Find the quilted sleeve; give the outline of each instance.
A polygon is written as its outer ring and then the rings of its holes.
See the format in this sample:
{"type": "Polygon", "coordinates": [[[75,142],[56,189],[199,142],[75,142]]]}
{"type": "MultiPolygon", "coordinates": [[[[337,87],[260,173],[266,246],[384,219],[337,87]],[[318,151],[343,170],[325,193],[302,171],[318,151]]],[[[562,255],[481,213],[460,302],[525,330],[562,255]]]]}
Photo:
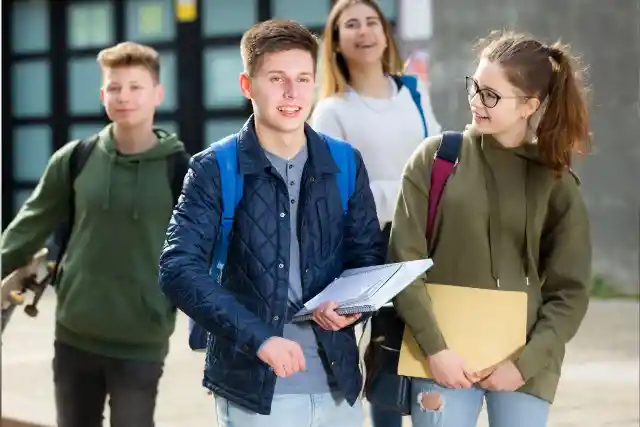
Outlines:
{"type": "Polygon", "coordinates": [[[354,192],[349,201],[345,224],[344,240],[345,244],[345,257],[344,268],[348,269],[383,264],[385,256],[384,240],[377,214],[375,202],[371,190],[367,171],[360,152],[354,149],[356,160],[356,183],[354,192]]]}
{"type": "Polygon", "coordinates": [[[159,263],[159,279],[162,290],[171,301],[181,310],[209,332],[224,336],[236,343],[237,350],[254,357],[261,345],[269,338],[276,335],[276,331],[238,301],[234,295],[217,283],[209,273],[210,261],[220,225],[222,208],[221,203],[220,173],[213,152],[206,151],[192,159],[184,183],[181,195],[171,217],[159,263]]]}

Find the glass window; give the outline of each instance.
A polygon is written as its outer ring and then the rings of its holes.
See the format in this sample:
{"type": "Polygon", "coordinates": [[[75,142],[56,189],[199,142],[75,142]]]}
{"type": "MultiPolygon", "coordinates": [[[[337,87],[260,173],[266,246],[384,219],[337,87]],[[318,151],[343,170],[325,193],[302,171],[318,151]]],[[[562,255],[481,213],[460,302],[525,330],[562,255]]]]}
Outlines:
{"type": "Polygon", "coordinates": [[[49,11],[48,2],[43,0],[27,0],[29,1],[12,2],[11,6],[13,10],[12,25],[12,48],[15,53],[29,53],[45,51],[49,49],[49,11]]]}
{"type": "Polygon", "coordinates": [[[33,189],[22,189],[18,190],[15,190],[13,194],[13,212],[15,216],[22,206],[31,195],[33,193],[33,189]]]}
{"type": "Polygon", "coordinates": [[[173,6],[173,0],[127,0],[125,17],[126,21],[126,39],[140,42],[151,42],[171,40],[175,38],[175,23],[173,6]]]}
{"type": "Polygon", "coordinates": [[[397,0],[378,0],[378,3],[386,19],[393,21],[397,18],[397,0]]]}
{"type": "Polygon", "coordinates": [[[48,125],[26,125],[17,127],[13,130],[13,178],[17,181],[36,181],[40,179],[52,154],[51,129],[48,125]]]}
{"type": "Polygon", "coordinates": [[[323,27],[330,10],[330,0],[274,0],[272,3],[273,18],[278,18],[291,19],[310,27],[323,27]]]}
{"type": "Polygon", "coordinates": [[[157,121],[159,122],[154,122],[154,127],[159,128],[170,133],[178,133],[178,126],[176,122],[172,121],[157,121]]]}
{"type": "Polygon", "coordinates": [[[49,76],[50,72],[50,63],[46,60],[28,60],[17,62],[12,66],[12,101],[13,113],[15,117],[26,117],[31,116],[36,117],[47,116],[50,112],[51,89],[49,76]]]}
{"type": "Polygon", "coordinates": [[[101,131],[106,125],[105,123],[78,123],[70,125],[69,130],[69,139],[72,140],[83,139],[91,136],[101,131]]]}
{"type": "Polygon", "coordinates": [[[100,68],[94,56],[74,59],[70,59],[68,63],[68,72],[69,112],[72,114],[89,114],[100,113],[103,108],[100,98],[101,74],[100,68]]]}
{"type": "Polygon", "coordinates": [[[164,87],[165,91],[165,95],[164,100],[158,108],[158,111],[173,111],[176,109],[177,99],[177,82],[176,59],[176,54],[173,52],[160,52],[160,59],[161,65],[160,80],[164,87]]]}
{"type": "Polygon", "coordinates": [[[247,119],[241,119],[216,119],[208,120],[205,125],[205,134],[204,136],[205,140],[203,144],[203,149],[208,148],[213,143],[233,133],[237,133],[245,123],[247,119]]]}
{"type": "Polygon", "coordinates": [[[114,27],[113,8],[111,2],[99,1],[101,2],[73,2],[69,4],[68,15],[69,26],[68,37],[68,43],[71,48],[81,48],[102,47],[112,44],[114,40],[114,27]]]}
{"type": "Polygon", "coordinates": [[[239,108],[244,106],[245,100],[240,90],[238,80],[240,74],[243,70],[242,61],[238,47],[227,47],[225,48],[210,48],[205,50],[204,57],[204,73],[205,95],[204,99],[205,105],[209,108],[213,107],[222,108],[239,108]]]}
{"type": "Polygon", "coordinates": [[[241,34],[248,28],[258,21],[256,0],[235,0],[227,4],[217,0],[205,0],[202,5],[203,13],[203,34],[206,36],[214,36],[232,34],[241,34]]]}

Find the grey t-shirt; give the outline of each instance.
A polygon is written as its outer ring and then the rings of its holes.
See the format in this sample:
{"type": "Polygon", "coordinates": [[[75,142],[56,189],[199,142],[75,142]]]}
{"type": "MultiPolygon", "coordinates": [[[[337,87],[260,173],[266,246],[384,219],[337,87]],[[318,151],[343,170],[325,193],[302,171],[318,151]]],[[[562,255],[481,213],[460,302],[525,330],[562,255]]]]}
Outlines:
{"type": "MultiPolygon", "coordinates": [[[[286,378],[277,378],[275,394],[313,394],[330,392],[335,386],[335,382],[328,366],[327,360],[319,346],[310,322],[295,323],[288,323],[284,325],[283,337],[296,342],[302,347],[306,363],[306,370],[286,378]]],[[[287,160],[265,150],[266,156],[287,185],[290,204],[290,237],[289,289],[288,294],[290,315],[301,308],[304,303],[303,298],[301,274],[299,241],[297,233],[297,219],[301,181],[303,172],[308,156],[306,144],[293,159],[287,160]]]]}

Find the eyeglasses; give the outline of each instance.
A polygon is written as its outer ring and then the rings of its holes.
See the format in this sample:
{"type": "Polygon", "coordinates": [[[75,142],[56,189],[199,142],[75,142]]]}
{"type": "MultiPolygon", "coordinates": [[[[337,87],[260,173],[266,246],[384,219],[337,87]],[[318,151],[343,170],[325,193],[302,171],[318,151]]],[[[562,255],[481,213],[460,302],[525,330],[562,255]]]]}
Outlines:
{"type": "Polygon", "coordinates": [[[474,98],[477,95],[479,95],[481,102],[485,107],[490,108],[494,108],[498,103],[502,99],[529,98],[531,97],[526,96],[504,96],[500,95],[492,89],[486,88],[480,89],[478,82],[472,77],[466,76],[465,78],[465,82],[467,94],[470,100],[474,98]]]}

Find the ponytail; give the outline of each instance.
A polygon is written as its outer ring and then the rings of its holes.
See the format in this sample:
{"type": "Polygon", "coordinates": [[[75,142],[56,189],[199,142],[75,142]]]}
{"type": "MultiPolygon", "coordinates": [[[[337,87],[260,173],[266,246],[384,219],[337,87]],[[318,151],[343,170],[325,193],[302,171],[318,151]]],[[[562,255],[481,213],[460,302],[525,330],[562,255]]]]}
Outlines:
{"type": "Polygon", "coordinates": [[[590,147],[590,141],[587,105],[581,85],[581,79],[575,70],[575,60],[566,51],[562,45],[558,43],[545,48],[552,63],[552,73],[545,109],[536,131],[540,155],[543,161],[558,174],[571,167],[572,153],[586,154],[590,147]]]}

